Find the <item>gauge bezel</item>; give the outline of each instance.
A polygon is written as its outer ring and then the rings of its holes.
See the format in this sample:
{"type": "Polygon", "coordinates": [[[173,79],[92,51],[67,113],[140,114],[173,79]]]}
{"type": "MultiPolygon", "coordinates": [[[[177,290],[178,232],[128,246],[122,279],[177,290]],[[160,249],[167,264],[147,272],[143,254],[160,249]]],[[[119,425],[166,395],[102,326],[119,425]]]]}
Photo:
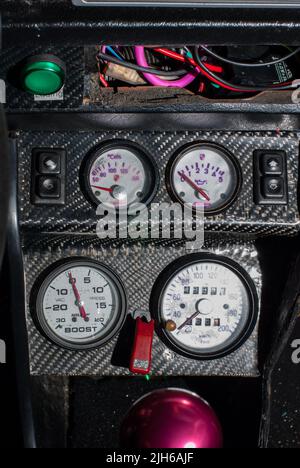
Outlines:
{"type": "Polygon", "coordinates": [[[259,300],[255,284],[247,271],[234,261],[226,257],[207,252],[193,254],[189,254],[176,260],[167,267],[158,277],[153,288],[150,300],[150,311],[155,320],[157,334],[166,346],[175,352],[185,357],[204,361],[218,359],[226,356],[232,353],[241,347],[246,342],[253,332],[258,320],[259,304],[259,300]],[[182,347],[172,339],[171,334],[166,331],[162,325],[164,321],[162,315],[162,303],[165,290],[172,279],[184,269],[200,262],[203,263],[217,263],[228,268],[237,275],[244,285],[249,301],[249,314],[247,322],[241,334],[230,344],[216,352],[194,353],[188,350],[183,346],[182,347]]]}
{"type": "MultiPolygon", "coordinates": [[[[243,183],[243,175],[241,167],[236,157],[226,148],[218,144],[208,141],[199,141],[195,142],[189,143],[179,148],[171,157],[167,165],[165,181],[170,198],[174,201],[184,205],[184,203],[177,193],[173,185],[173,175],[178,161],[187,153],[199,147],[208,147],[222,153],[229,161],[232,165],[235,171],[237,183],[234,191],[232,195],[223,205],[216,209],[204,209],[204,215],[208,217],[217,215],[227,210],[236,200],[241,190],[243,183]]],[[[191,211],[195,212],[197,210],[191,207],[191,211]]]]}
{"type": "Polygon", "coordinates": [[[75,257],[61,260],[47,267],[40,276],[33,287],[30,302],[30,309],[33,320],[37,328],[40,332],[47,340],[61,348],[74,351],[88,350],[102,347],[114,338],[121,329],[126,319],[127,313],[127,299],[125,287],[117,274],[108,267],[97,260],[89,259],[82,257],[75,257]],[[43,311],[43,300],[46,290],[54,279],[63,272],[70,268],[70,264],[74,267],[82,266],[97,269],[105,274],[113,283],[120,305],[115,320],[106,333],[101,337],[83,344],[66,340],[56,335],[48,324],[43,311]]]}
{"type": "MultiPolygon", "coordinates": [[[[90,150],[84,160],[81,169],[81,182],[83,194],[92,205],[95,208],[102,204],[94,194],[90,186],[90,181],[89,183],[91,169],[94,163],[99,157],[103,153],[109,150],[118,149],[125,149],[131,151],[142,163],[147,174],[151,181],[151,186],[148,194],[138,202],[147,206],[152,202],[158,191],[160,184],[160,176],[158,167],[153,157],[143,148],[138,144],[130,140],[116,139],[110,139],[102,142],[90,150]]],[[[134,210],[134,206],[138,204],[134,203],[127,206],[127,211],[134,210]]]]}

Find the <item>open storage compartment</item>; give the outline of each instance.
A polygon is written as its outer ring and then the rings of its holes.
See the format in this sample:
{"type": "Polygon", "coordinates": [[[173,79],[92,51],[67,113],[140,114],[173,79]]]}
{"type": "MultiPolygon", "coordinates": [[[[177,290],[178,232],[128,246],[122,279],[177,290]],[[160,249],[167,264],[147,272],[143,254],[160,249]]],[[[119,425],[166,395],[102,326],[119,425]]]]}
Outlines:
{"type": "Polygon", "coordinates": [[[234,104],[244,103],[251,107],[251,104],[261,105],[266,104],[285,105],[298,103],[299,95],[297,88],[297,80],[299,76],[300,50],[290,46],[210,46],[206,50],[198,49],[201,61],[213,75],[211,76],[197,66],[198,61],[195,55],[196,46],[173,47],[165,45],[152,47],[134,46],[91,46],[85,48],[85,76],[84,105],[114,110],[132,108],[156,108],[188,106],[195,108],[205,105],[223,104],[229,108],[234,104]],[[128,64],[133,64],[137,69],[142,66],[153,68],[151,74],[146,74],[141,71],[128,68],[128,64]],[[166,77],[153,74],[153,69],[166,73],[166,77]],[[219,59],[214,55],[210,55],[207,50],[225,59],[219,59]],[[219,83],[214,77],[221,78],[219,83]],[[244,65],[233,65],[240,62],[244,65]],[[181,74],[176,76],[178,69],[181,74]],[[186,74],[182,73],[186,68],[186,74]]]}

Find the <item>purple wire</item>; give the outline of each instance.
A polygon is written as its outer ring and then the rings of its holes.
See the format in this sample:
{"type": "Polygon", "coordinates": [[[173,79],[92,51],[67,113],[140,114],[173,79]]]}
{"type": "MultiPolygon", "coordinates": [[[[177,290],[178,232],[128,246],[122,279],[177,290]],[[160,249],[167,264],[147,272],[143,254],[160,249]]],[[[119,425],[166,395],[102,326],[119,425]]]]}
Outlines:
{"type": "MultiPolygon", "coordinates": [[[[174,87],[185,88],[196,78],[198,74],[196,69],[194,73],[189,73],[180,79],[168,81],[151,74],[143,73],[146,80],[150,83],[155,86],[170,87],[174,87]]],[[[134,49],[136,60],[138,65],[144,67],[149,67],[145,54],[145,50],[143,46],[135,46],[134,49]]],[[[176,74],[175,70],[173,74],[176,74]]]]}

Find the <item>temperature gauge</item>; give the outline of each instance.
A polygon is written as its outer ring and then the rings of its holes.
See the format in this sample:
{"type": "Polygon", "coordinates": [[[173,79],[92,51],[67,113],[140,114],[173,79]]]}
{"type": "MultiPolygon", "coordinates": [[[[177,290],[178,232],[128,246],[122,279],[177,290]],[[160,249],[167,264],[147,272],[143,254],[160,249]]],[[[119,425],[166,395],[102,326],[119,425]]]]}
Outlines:
{"type": "Polygon", "coordinates": [[[109,208],[114,208],[120,210],[133,208],[137,203],[149,204],[152,200],[156,192],[158,185],[158,171],[152,159],[139,147],[135,143],[120,141],[115,141],[104,145],[96,150],[93,154],[89,156],[87,165],[84,172],[85,184],[89,198],[94,204],[99,205],[100,203],[109,208]]]}
{"type": "Polygon", "coordinates": [[[151,302],[151,309],[156,316],[159,328],[158,332],[167,345],[185,356],[201,359],[211,359],[223,356],[233,351],[242,345],[252,332],[257,321],[258,301],[255,285],[249,275],[234,262],[226,258],[204,253],[185,257],[169,266],[156,283],[151,302]]]}
{"type": "Polygon", "coordinates": [[[189,206],[194,209],[200,206],[203,207],[206,214],[213,215],[218,213],[229,207],[236,197],[240,189],[242,180],[240,167],[234,157],[226,150],[214,144],[208,143],[198,143],[189,146],[178,152],[170,162],[167,179],[167,186],[171,196],[174,200],[189,206]]]}
{"type": "Polygon", "coordinates": [[[77,350],[98,347],[110,340],[119,330],[125,319],[126,311],[126,301],[124,289],[120,281],[110,269],[96,262],[82,259],[64,261],[64,262],[47,273],[43,280],[39,285],[32,304],[34,317],[39,329],[54,343],[64,348],[77,350]]]}

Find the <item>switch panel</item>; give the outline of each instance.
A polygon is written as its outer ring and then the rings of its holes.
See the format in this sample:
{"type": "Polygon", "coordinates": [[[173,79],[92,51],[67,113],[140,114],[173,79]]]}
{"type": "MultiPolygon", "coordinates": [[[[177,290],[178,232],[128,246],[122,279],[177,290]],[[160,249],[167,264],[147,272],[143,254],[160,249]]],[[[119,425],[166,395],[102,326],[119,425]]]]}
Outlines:
{"type": "Polygon", "coordinates": [[[254,200],[257,205],[284,205],[288,202],[286,153],[284,151],[260,150],[254,151],[254,175],[253,179],[254,183],[254,200]]]}
{"type": "Polygon", "coordinates": [[[62,149],[44,148],[37,148],[32,150],[32,179],[31,202],[36,205],[61,205],[65,204],[66,166],[66,151],[62,149]]]}

